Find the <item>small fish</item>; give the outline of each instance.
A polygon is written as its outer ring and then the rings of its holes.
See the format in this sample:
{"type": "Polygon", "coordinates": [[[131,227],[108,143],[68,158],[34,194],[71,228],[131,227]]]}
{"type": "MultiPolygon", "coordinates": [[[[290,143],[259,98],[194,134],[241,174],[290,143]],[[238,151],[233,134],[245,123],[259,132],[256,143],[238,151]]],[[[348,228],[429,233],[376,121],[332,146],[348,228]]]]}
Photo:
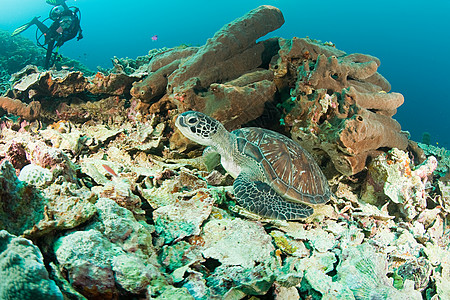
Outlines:
{"type": "Polygon", "coordinates": [[[157,41],[158,40],[158,36],[157,35],[153,35],[151,38],[152,41],[157,41]]]}
{"type": "Polygon", "coordinates": [[[115,177],[118,177],[117,173],[110,167],[108,165],[104,164],[102,164],[102,167],[110,174],[115,177]]]}
{"type": "Polygon", "coordinates": [[[73,66],[71,67],[64,65],[60,67],[62,68],[60,69],[67,70],[73,70],[74,67],[73,66]]]}

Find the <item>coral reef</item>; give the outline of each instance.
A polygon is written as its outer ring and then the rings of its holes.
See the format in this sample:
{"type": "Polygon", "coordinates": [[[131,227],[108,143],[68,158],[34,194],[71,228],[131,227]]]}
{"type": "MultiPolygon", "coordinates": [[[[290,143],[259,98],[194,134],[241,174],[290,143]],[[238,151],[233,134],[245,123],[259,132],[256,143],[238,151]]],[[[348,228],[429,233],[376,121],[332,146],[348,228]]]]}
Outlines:
{"type": "Polygon", "coordinates": [[[95,195],[85,188],[77,187],[75,183],[77,168],[61,150],[49,146],[29,133],[24,133],[18,138],[13,131],[3,129],[3,137],[0,143],[1,178],[2,184],[0,219],[1,226],[14,234],[23,234],[27,236],[39,236],[55,230],[69,229],[78,226],[91,218],[95,212],[91,203],[95,199],[95,195]]]}
{"type": "Polygon", "coordinates": [[[437,147],[432,145],[422,144],[424,143],[418,143],[418,148],[419,146],[422,150],[423,148],[424,155],[429,156],[433,155],[437,160],[438,164],[434,173],[440,177],[446,179],[446,181],[449,181],[450,169],[450,151],[444,148],[437,147]]]}
{"type": "Polygon", "coordinates": [[[153,50],[136,60],[113,58],[113,70],[90,75],[73,70],[40,70],[35,65],[22,68],[8,82],[12,87],[1,99],[1,105],[6,112],[0,122],[0,298],[75,299],[352,299],[446,299],[450,297],[450,226],[450,188],[447,150],[409,141],[392,116],[403,101],[401,94],[389,92],[391,86],[377,71],[380,61],[371,55],[347,54],[332,45],[307,38],[255,40],[284,24],[281,12],[274,7],[262,6],[223,27],[203,46],[153,50]],[[229,129],[246,125],[250,120],[292,136],[313,154],[323,168],[335,196],[325,205],[315,208],[316,214],[307,220],[292,222],[262,219],[245,211],[236,204],[232,186],[233,180],[217,163],[218,159],[199,146],[185,140],[174,128],[174,120],[179,113],[188,109],[201,110],[221,120],[229,129]],[[39,104],[40,110],[29,108],[39,104]]]}
{"type": "MultiPolygon", "coordinates": [[[[47,104],[46,98],[52,97],[65,98],[70,102],[90,100],[86,92],[97,97],[114,96],[131,96],[136,103],[136,110],[143,114],[173,110],[180,112],[187,110],[201,111],[223,122],[227,129],[234,129],[263,115],[270,102],[281,108],[281,124],[291,133],[292,137],[308,150],[319,155],[326,153],[337,171],[346,175],[353,175],[363,170],[368,157],[373,158],[388,148],[406,149],[408,142],[407,134],[401,131],[400,126],[392,117],[403,102],[402,94],[390,92],[390,83],[376,71],[381,63],[376,57],[363,54],[347,54],[331,45],[306,38],[277,38],[256,42],[258,38],[279,27],[285,22],[280,10],[270,6],[260,6],[242,17],[224,26],[203,46],[155,50],[133,62],[129,59],[113,59],[115,67],[108,75],[98,72],[95,76],[85,77],[79,72],[59,71],[38,72],[28,71],[14,76],[12,96],[26,102],[37,100],[47,104]],[[243,28],[253,28],[249,32],[243,28]]],[[[176,144],[175,139],[185,139],[175,134],[171,143],[176,144]]],[[[53,105],[45,105],[45,109],[58,109],[53,105]]],[[[42,113],[48,117],[51,110],[42,113]]],[[[32,117],[39,116],[37,111],[32,117]]],[[[11,113],[18,111],[10,109],[11,113]]]]}
{"type": "MultiPolygon", "coordinates": [[[[11,75],[19,71],[28,65],[33,65],[41,68],[44,64],[45,50],[35,44],[35,42],[29,40],[19,35],[20,36],[11,37],[11,33],[0,29],[0,95],[9,90],[10,86],[9,80],[11,75]]],[[[62,67],[82,72],[87,75],[93,75],[92,71],[78,61],[62,56],[61,55],[59,60],[55,62],[54,68],[61,70],[62,67]]]]}
{"type": "Polygon", "coordinates": [[[11,33],[0,29],[0,70],[5,71],[9,74],[12,74],[18,71],[27,65],[44,66],[45,50],[37,46],[31,41],[21,36],[11,37],[11,33]]]}
{"type": "Polygon", "coordinates": [[[8,89],[9,91],[10,86],[9,82],[10,76],[5,70],[0,70],[0,95],[3,95],[8,89]]]}

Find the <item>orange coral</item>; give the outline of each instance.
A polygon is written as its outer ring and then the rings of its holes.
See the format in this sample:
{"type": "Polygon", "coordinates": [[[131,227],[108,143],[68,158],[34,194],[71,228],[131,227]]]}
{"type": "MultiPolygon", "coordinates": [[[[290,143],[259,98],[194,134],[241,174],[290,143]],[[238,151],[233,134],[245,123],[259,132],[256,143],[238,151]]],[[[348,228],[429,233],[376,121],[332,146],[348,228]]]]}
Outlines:
{"type": "Polygon", "coordinates": [[[205,242],[202,236],[196,235],[195,236],[189,237],[188,240],[189,244],[199,246],[204,246],[205,242]]]}
{"type": "Polygon", "coordinates": [[[309,51],[307,50],[305,50],[302,54],[303,58],[307,60],[308,59],[310,59],[311,55],[309,51]]]}
{"type": "Polygon", "coordinates": [[[97,72],[95,76],[95,79],[100,80],[104,78],[105,77],[101,72],[97,72]]]}
{"type": "Polygon", "coordinates": [[[52,76],[48,76],[47,81],[46,79],[47,85],[49,88],[53,85],[53,81],[51,77],[52,76]]]}

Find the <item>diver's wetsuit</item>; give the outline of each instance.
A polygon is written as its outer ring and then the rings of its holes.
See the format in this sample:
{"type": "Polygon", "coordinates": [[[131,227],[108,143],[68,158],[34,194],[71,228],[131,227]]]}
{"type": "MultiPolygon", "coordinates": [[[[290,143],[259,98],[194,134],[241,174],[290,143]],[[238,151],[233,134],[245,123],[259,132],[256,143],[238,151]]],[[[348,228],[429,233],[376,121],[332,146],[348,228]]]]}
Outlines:
{"type": "Polygon", "coordinates": [[[48,27],[44,24],[36,19],[35,18],[35,23],[39,29],[44,34],[45,38],[45,42],[43,43],[47,45],[47,52],[45,60],[44,69],[49,67],[53,51],[55,46],[58,47],[62,46],[65,42],[74,38],[78,33],[78,40],[82,38],[82,31],[80,25],[80,21],[77,15],[77,12],[67,8],[62,16],[54,21],[50,27],[48,27]]]}
{"type": "Polygon", "coordinates": [[[50,13],[50,18],[54,21],[49,28],[36,17],[30,22],[16,29],[12,34],[12,37],[24,31],[32,25],[36,25],[45,37],[44,45],[47,45],[47,51],[44,66],[47,70],[52,61],[52,57],[54,48],[62,46],[67,41],[74,38],[78,34],[77,40],[83,39],[82,31],[80,26],[79,9],[75,7],[69,8],[65,2],[67,0],[46,0],[48,4],[54,5],[54,7],[50,13]],[[58,8],[55,12],[54,10],[58,8]]]}

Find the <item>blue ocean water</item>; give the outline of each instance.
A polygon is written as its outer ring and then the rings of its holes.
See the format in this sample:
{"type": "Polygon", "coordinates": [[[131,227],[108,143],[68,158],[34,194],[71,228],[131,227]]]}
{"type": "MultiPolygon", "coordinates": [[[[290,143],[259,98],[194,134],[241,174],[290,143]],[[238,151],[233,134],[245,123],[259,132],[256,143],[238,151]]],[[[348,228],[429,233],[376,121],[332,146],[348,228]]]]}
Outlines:
{"type": "MultiPolygon", "coordinates": [[[[423,132],[431,133],[431,143],[450,148],[450,98],[449,94],[450,80],[450,33],[450,0],[420,1],[397,1],[389,0],[367,1],[335,1],[331,0],[315,1],[284,0],[262,1],[249,0],[245,1],[160,1],[138,0],[133,1],[101,0],[68,0],[67,4],[81,8],[84,39],[68,41],[60,50],[63,55],[79,60],[94,70],[99,66],[111,68],[111,57],[134,57],[146,54],[152,48],[172,47],[182,44],[201,45],[225,24],[262,4],[274,5],[283,11],[286,22],[280,29],[268,35],[287,38],[308,36],[315,39],[333,42],[338,49],[351,53],[364,53],[378,57],[381,61],[379,72],[390,81],[393,91],[402,93],[405,97],[405,102],[394,117],[402,124],[402,129],[410,132],[413,140],[421,141],[423,132]],[[156,42],[150,38],[155,35],[159,36],[156,42]]],[[[11,31],[35,17],[46,18],[51,7],[42,0],[0,0],[0,28],[11,31]]],[[[34,40],[36,30],[32,28],[22,34],[34,40]]]]}

